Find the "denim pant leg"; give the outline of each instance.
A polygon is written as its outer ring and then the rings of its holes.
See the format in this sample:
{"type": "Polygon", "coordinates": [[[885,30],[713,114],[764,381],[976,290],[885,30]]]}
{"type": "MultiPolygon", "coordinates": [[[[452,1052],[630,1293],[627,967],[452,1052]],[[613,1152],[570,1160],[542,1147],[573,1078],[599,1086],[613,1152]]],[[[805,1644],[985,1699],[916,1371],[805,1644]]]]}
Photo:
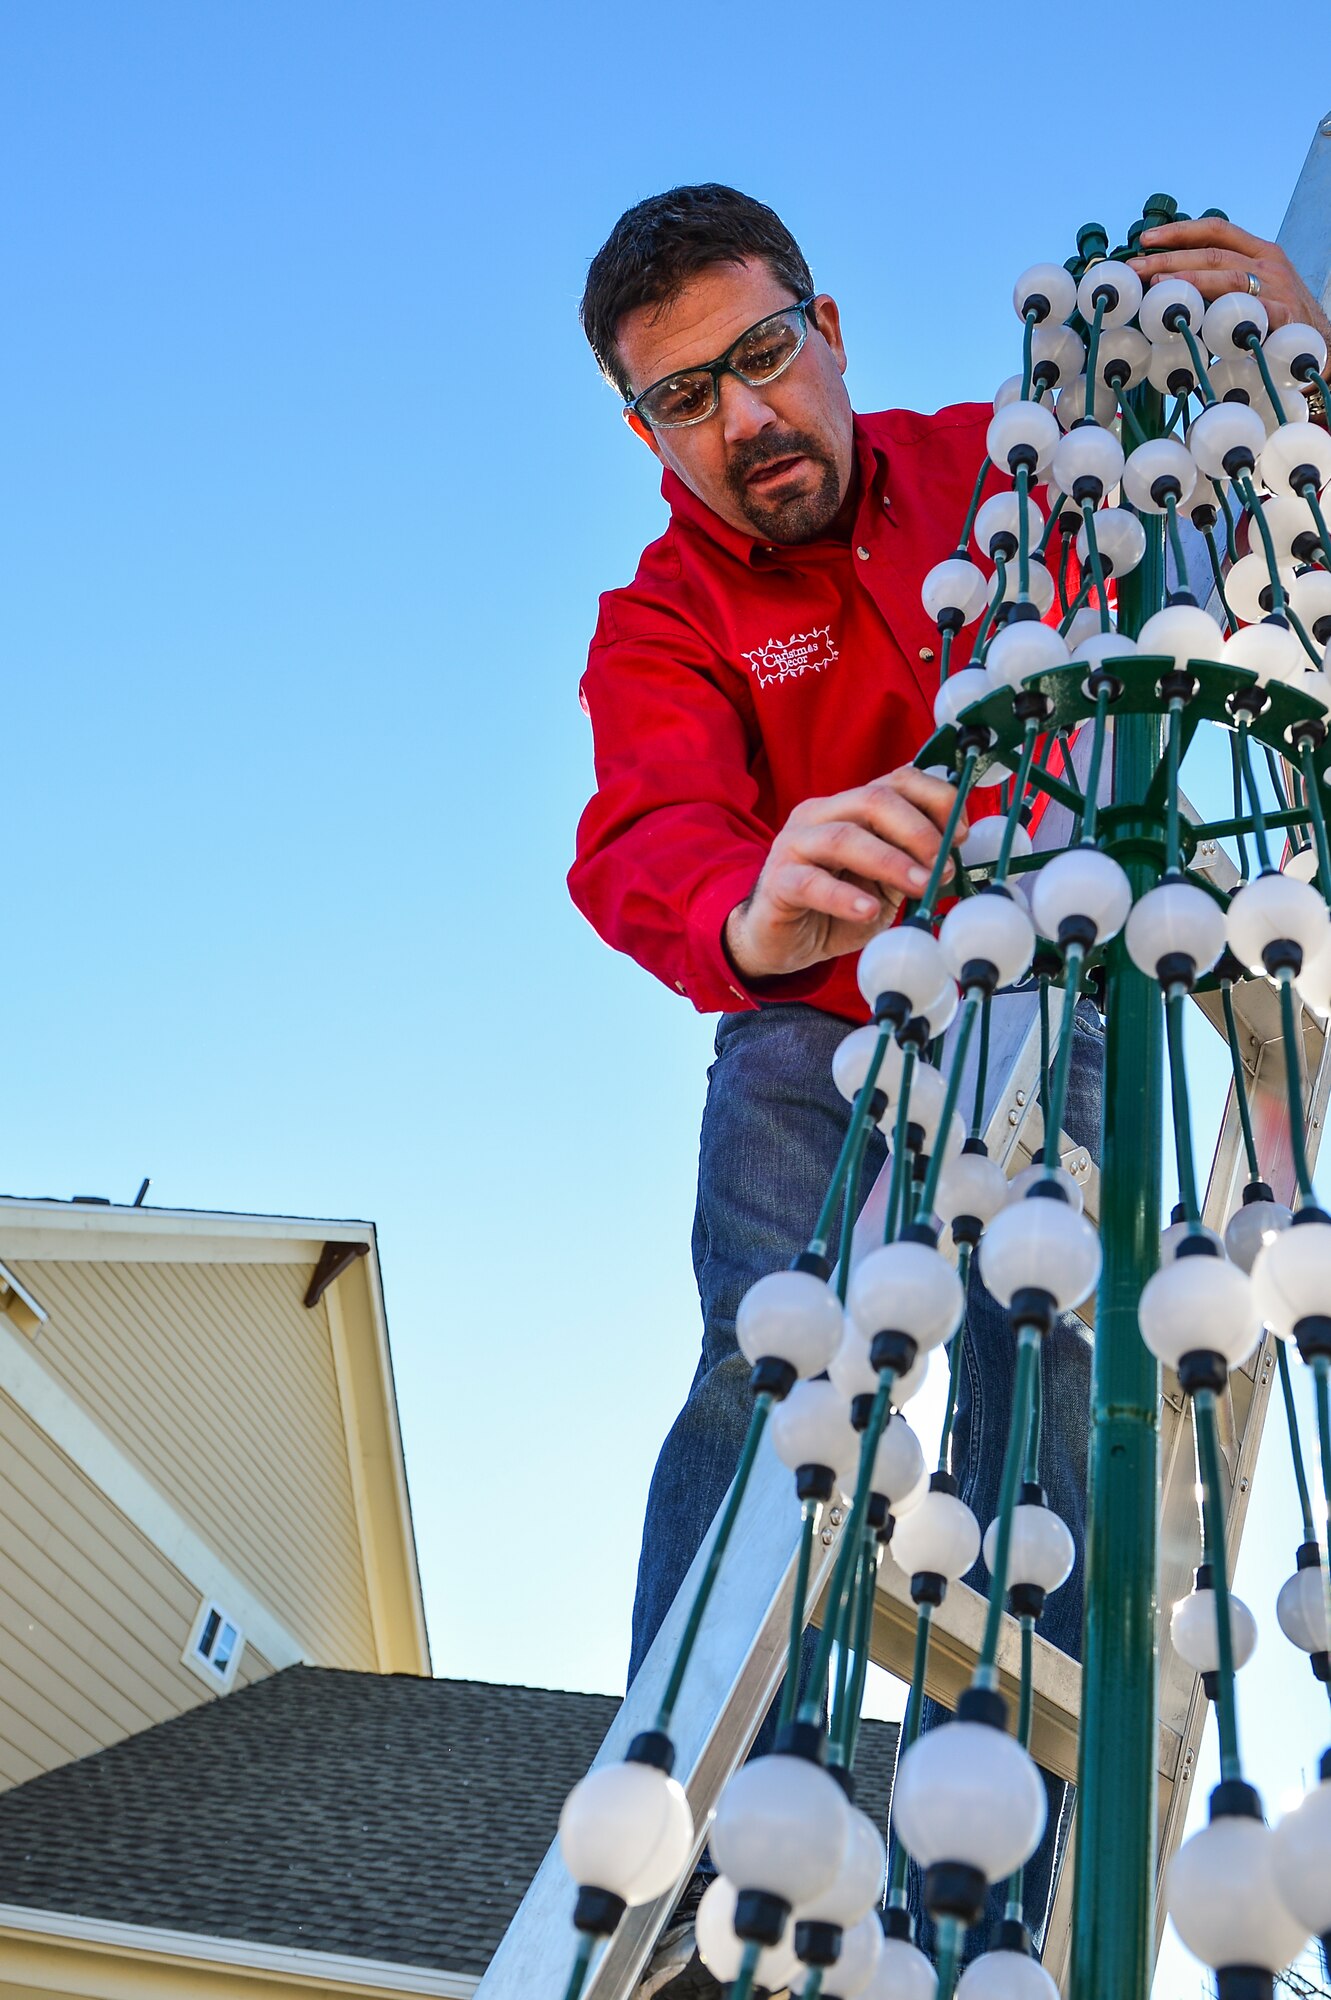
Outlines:
{"type": "MultiPolygon", "coordinates": [[[[1043,1343],[1041,1361],[1043,1404],[1040,1475],[1050,1504],[1071,1529],[1078,1554],[1069,1581],[1051,1595],[1037,1629],[1044,1639],[1080,1659],[1092,1352],[1090,1333],[1082,1319],[1072,1313],[1061,1316],[1043,1343]]],[[[963,1496],[984,1529],[996,1514],[1011,1416],[1016,1349],[1004,1310],[990,1296],[973,1265],[968,1304],[967,1338],[953,1434],[952,1462],[963,1496]]],[[[1092,1003],[1081,1002],[1077,1013],[1063,1126],[1071,1138],[1099,1161],[1104,1034],[1092,1003]]],[[[1061,1828],[1071,1805],[1072,1786],[1045,1773],[1049,1815],[1042,1840],[1026,1867],[1023,1886],[1026,1920],[1037,1941],[1043,1937],[1061,1828]]],[[[984,1917],[967,1936],[967,1961],[990,1943],[1004,1908],[1004,1884],[991,1890],[984,1917]]],[[[922,1910],[920,1873],[912,1867],[907,1891],[923,1949],[934,1950],[933,1926],[922,1910]]],[[[981,1556],[964,1581],[986,1595],[990,1576],[981,1556]]],[[[935,1701],[924,1702],[921,1727],[929,1729],[951,1714],[935,1701]]]]}
{"type": "MultiPolygon", "coordinates": [[[[703,1317],[702,1351],[687,1399],[663,1445],[649,1489],[634,1609],[629,1679],[637,1672],[734,1475],[752,1407],[748,1364],[738,1351],[734,1322],[741,1297],[761,1275],[784,1268],[808,1241],[845,1135],[848,1107],[832,1081],[832,1053],[849,1030],[846,1021],[803,1005],[783,1005],[721,1017],[702,1124],[693,1253],[703,1317]]],[[[885,1157],[885,1142],[875,1131],[866,1152],[862,1186],[869,1188],[885,1157]]],[[[754,1749],[769,1748],[775,1720],[770,1715],[754,1749]]]]}

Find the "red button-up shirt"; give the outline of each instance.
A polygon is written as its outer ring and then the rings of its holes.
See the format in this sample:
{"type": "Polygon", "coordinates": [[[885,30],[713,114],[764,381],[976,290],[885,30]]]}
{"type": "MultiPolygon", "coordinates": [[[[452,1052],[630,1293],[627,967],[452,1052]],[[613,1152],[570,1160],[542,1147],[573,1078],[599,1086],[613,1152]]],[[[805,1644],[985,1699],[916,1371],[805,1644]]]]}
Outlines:
{"type": "MultiPolygon", "coordinates": [[[[721,939],[728,914],[752,891],[775,834],[798,804],[870,781],[909,762],[932,732],[940,637],[919,599],[927,569],[954,551],[984,447],[991,406],[970,404],[927,415],[895,410],[854,419],[860,500],[850,539],[771,547],[726,525],[668,469],[661,486],[673,516],[664,535],[645,551],[632,584],[604,594],[580,692],[593,726],[597,790],[581,818],[569,885],[574,901],[602,937],[708,1013],[797,998],[855,1021],[866,1018],[851,954],[753,990],[731,966],[721,939]]],[[[968,646],[959,642],[953,665],[963,664],[968,646]]]]}

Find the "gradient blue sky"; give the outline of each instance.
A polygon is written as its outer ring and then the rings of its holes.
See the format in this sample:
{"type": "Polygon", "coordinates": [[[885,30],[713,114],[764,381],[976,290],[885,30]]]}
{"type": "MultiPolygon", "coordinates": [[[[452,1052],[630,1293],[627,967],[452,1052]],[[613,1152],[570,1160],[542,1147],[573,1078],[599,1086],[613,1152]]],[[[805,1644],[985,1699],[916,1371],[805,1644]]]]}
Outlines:
{"type": "Polygon", "coordinates": [[[1160,8],[1128,1],[1088,32],[1089,79],[1078,79],[1071,20],[1048,37],[1000,11],[852,8],[823,17],[776,0],[760,16],[404,4],[13,0],[0,7],[3,359],[7,877],[5,1190],[130,1198],[144,1173],[162,1204],[373,1217],[379,1225],[435,1666],[441,1672],[593,1689],[618,1686],[641,1507],[653,1452],[692,1370],[697,1320],[687,1251],[697,1126],[711,1026],[599,943],[568,904],[562,881],[592,768],[575,688],[600,589],[624,580],[663,519],[655,478],[583,348],[575,311],[587,260],[626,204],[673,181],[730,178],[777,205],[842,305],[858,405],[935,405],[988,392],[1014,366],[1010,281],[1036,255],[1064,256],[1089,214],[1120,230],[1155,186],[1274,234],[1327,89],[1287,42],[1258,127],[1234,51],[1251,45],[1251,11],[1225,1],[1183,47],[1162,41],[1160,8]]]}

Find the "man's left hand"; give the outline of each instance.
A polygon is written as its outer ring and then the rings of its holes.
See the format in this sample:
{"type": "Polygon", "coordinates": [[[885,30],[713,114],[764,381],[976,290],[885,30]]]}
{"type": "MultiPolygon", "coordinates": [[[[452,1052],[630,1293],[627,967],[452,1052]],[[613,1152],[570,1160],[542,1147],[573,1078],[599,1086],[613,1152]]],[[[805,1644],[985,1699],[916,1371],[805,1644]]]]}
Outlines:
{"type": "Polygon", "coordinates": [[[1249,271],[1255,274],[1260,284],[1260,297],[1273,328],[1292,321],[1314,325],[1331,343],[1331,323],[1281,248],[1217,217],[1165,224],[1142,232],[1140,240],[1146,253],[1129,260],[1146,285],[1166,277],[1181,277],[1192,283],[1209,303],[1227,292],[1247,292],[1249,271]]]}

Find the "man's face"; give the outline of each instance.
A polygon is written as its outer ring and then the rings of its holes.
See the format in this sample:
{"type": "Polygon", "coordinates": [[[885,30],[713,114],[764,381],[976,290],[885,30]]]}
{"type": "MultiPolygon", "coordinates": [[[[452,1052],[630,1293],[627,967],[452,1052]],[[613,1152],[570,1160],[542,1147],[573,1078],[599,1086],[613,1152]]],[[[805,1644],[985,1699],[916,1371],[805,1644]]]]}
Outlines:
{"type": "MultiPolygon", "coordinates": [[[[846,361],[835,303],[821,294],[809,311],[808,338],[786,371],[767,385],[750,386],[728,373],[720,381],[718,408],[693,426],[653,431],[633,425],[653,450],[723,521],[766,542],[789,544],[808,541],[827,531],[849,490],[853,466],[852,415],[843,380],[846,361]]],[[[644,306],[629,313],[617,328],[617,345],[636,394],[670,373],[718,359],[753,324],[793,303],[790,291],[759,258],[738,265],[718,265],[697,275],[665,309],[644,306]]]]}

